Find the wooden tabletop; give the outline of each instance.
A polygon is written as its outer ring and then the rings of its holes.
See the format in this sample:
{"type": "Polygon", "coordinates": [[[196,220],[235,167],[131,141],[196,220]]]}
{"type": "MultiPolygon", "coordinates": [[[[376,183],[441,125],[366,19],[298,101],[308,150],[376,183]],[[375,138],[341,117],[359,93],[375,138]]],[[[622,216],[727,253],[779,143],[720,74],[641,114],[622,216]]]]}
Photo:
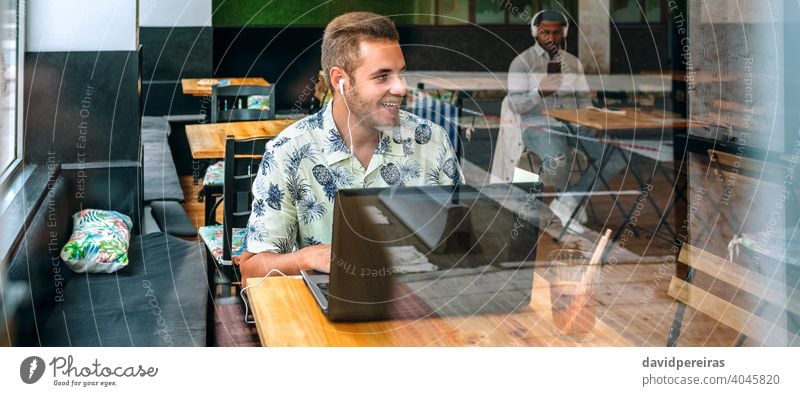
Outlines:
{"type": "Polygon", "coordinates": [[[217,159],[224,158],[225,142],[226,136],[232,135],[237,139],[244,139],[258,137],[273,137],[298,120],[292,119],[285,120],[274,120],[216,123],[186,125],[186,134],[192,155],[194,159],[217,159]]]}
{"type": "Polygon", "coordinates": [[[657,111],[650,112],[636,111],[632,109],[623,109],[626,114],[618,114],[614,112],[607,112],[591,108],[579,109],[556,109],[543,111],[544,113],[559,120],[594,129],[604,131],[614,130],[621,131],[627,131],[644,129],[654,130],[682,128],[686,128],[688,124],[687,120],[674,114],[657,111]]]}
{"type": "Polygon", "coordinates": [[[703,71],[695,71],[690,73],[678,72],[673,72],[671,75],[672,80],[677,81],[685,81],[693,83],[714,83],[738,81],[745,79],[745,74],[735,73],[728,73],[722,74],[703,71]]]}
{"type": "Polygon", "coordinates": [[[579,343],[564,341],[556,337],[553,327],[550,306],[549,283],[535,274],[531,304],[519,312],[506,314],[476,315],[468,317],[455,317],[351,323],[334,323],[327,320],[302,279],[295,277],[271,277],[258,284],[260,278],[248,279],[248,285],[255,285],[247,290],[262,345],[267,346],[631,346],[628,340],[602,322],[598,320],[591,340],[579,343]]]}
{"type": "Polygon", "coordinates": [[[746,117],[740,114],[725,112],[726,113],[719,112],[715,113],[692,114],[690,117],[690,125],[700,127],[710,127],[715,128],[747,130],[752,128],[758,125],[756,120],[751,116],[746,117]]]}
{"type": "Polygon", "coordinates": [[[439,78],[429,78],[420,79],[419,82],[424,83],[426,89],[439,89],[459,91],[500,91],[505,92],[506,88],[506,83],[505,78],[493,78],[489,77],[483,78],[477,78],[473,77],[467,78],[461,77],[439,78]]]}
{"type": "MultiPolygon", "coordinates": [[[[422,72],[408,72],[405,77],[410,88],[416,88],[418,83],[425,83],[425,89],[439,89],[467,91],[473,94],[501,92],[505,94],[507,90],[508,72],[459,72],[426,71],[422,72]]],[[[625,74],[599,74],[589,73],[585,75],[590,91],[619,92],[631,92],[664,93],[671,92],[672,86],[671,75],[659,73],[625,74]]]]}
{"type": "Polygon", "coordinates": [[[212,93],[212,85],[198,85],[198,82],[203,80],[208,81],[217,81],[225,80],[230,81],[230,85],[255,85],[266,86],[270,85],[264,78],[258,77],[236,77],[232,78],[202,78],[182,79],[181,82],[183,93],[195,96],[210,96],[212,93]]]}

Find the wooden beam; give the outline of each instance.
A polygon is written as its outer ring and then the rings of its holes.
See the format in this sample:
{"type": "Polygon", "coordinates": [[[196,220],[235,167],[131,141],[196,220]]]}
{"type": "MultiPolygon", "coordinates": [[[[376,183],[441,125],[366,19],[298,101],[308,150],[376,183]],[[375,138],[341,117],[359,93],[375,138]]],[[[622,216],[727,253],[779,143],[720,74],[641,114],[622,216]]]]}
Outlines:
{"type": "Polygon", "coordinates": [[[782,175],[785,170],[783,167],[762,161],[712,149],[708,149],[708,154],[712,161],[716,160],[721,165],[741,171],[743,170],[749,172],[751,177],[767,176],[782,175]]]}
{"type": "Polygon", "coordinates": [[[772,280],[752,270],[746,268],[701,249],[685,243],[679,255],[679,261],[726,283],[780,307],[800,315],[800,303],[795,299],[790,299],[785,294],[778,291],[774,288],[774,284],[779,281],[772,280]]]}
{"type": "Polygon", "coordinates": [[[779,324],[770,322],[750,312],[728,302],[678,278],[673,275],[667,294],[672,297],[745,335],[767,345],[765,341],[770,340],[769,346],[780,339],[783,345],[789,340],[788,334],[779,324]]]}

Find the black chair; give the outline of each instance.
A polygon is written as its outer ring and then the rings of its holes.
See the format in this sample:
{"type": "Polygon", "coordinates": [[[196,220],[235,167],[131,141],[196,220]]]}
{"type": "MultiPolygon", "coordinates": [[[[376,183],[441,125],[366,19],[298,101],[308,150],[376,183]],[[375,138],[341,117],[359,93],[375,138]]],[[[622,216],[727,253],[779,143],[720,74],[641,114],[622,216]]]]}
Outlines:
{"type": "MultiPolygon", "coordinates": [[[[275,85],[266,86],[252,85],[232,85],[221,87],[215,85],[212,89],[212,102],[211,123],[268,120],[275,119],[275,85]],[[246,109],[248,100],[250,96],[261,96],[265,98],[267,109],[246,109]]],[[[222,195],[223,173],[223,162],[221,161],[209,166],[204,176],[201,200],[205,202],[205,225],[215,225],[214,212],[218,201],[222,195]]]]}
{"type": "Polygon", "coordinates": [[[244,121],[271,120],[275,118],[275,106],[274,85],[267,86],[247,85],[234,85],[225,87],[214,86],[212,89],[212,102],[211,123],[231,121],[229,122],[244,121]],[[262,104],[262,108],[248,108],[248,97],[261,96],[265,98],[262,104]]]}
{"type": "Polygon", "coordinates": [[[239,279],[238,271],[232,264],[232,256],[241,254],[242,242],[249,217],[253,198],[252,193],[252,184],[259,170],[260,163],[267,142],[271,138],[258,138],[242,140],[235,140],[233,136],[227,136],[226,141],[223,193],[225,198],[223,202],[223,224],[200,227],[200,235],[207,247],[212,259],[216,264],[215,278],[212,282],[217,286],[222,286],[222,295],[227,296],[234,281],[239,279]]]}

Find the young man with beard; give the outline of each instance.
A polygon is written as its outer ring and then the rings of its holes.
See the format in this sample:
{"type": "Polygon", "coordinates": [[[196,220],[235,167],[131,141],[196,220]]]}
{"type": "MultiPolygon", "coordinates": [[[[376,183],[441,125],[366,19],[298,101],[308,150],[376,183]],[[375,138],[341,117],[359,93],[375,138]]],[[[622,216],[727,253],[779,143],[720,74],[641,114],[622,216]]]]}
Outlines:
{"type": "Polygon", "coordinates": [[[269,142],[253,187],[254,199],[242,255],[234,260],[240,267],[243,279],[267,275],[274,268],[289,276],[307,268],[329,273],[331,254],[333,200],[338,189],[422,185],[452,184],[461,182],[462,176],[452,147],[443,129],[437,125],[401,110],[400,106],[407,89],[403,74],[406,68],[397,30],[389,19],[373,13],[354,12],[339,16],[328,24],[323,35],[321,64],[326,82],[333,92],[333,101],[319,112],[295,123],[269,142]]]}
{"type": "MultiPolygon", "coordinates": [[[[542,113],[546,110],[565,108],[584,108],[591,105],[589,88],[580,61],[562,48],[569,29],[568,21],[563,13],[552,10],[545,10],[532,17],[531,26],[535,44],[515,58],[510,65],[508,80],[508,103],[511,110],[519,115],[522,127],[521,139],[526,149],[535,153],[542,161],[541,176],[563,192],[583,193],[591,190],[596,183],[598,174],[591,165],[576,183],[569,185],[569,178],[574,162],[571,148],[576,144],[567,139],[571,132],[559,121],[542,113]],[[559,72],[549,72],[548,64],[557,64],[559,72]]],[[[565,194],[560,198],[552,201],[549,208],[565,225],[579,201],[573,195],[565,194]]],[[[607,182],[626,168],[627,163],[620,155],[609,156],[601,174],[607,182]]],[[[599,159],[607,149],[604,144],[593,140],[582,140],[582,147],[592,158],[599,159]]],[[[586,232],[586,228],[580,224],[586,222],[584,213],[569,223],[569,231],[580,234],[586,232]]],[[[503,142],[511,147],[519,146],[520,136],[512,136],[515,141],[503,142]]],[[[577,132],[584,135],[591,132],[579,127],[577,132]]],[[[514,160],[520,156],[521,148],[514,160]]]]}

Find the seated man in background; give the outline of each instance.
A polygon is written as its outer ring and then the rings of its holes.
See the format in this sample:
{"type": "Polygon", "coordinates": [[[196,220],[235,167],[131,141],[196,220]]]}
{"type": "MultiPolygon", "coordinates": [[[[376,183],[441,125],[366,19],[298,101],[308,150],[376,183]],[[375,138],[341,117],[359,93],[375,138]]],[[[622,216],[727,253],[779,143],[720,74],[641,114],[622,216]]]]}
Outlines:
{"type": "Polygon", "coordinates": [[[399,186],[451,184],[461,183],[462,177],[455,154],[443,129],[439,126],[401,110],[400,105],[406,93],[406,83],[403,74],[406,68],[397,30],[388,18],[371,13],[355,12],[338,16],[327,25],[323,37],[321,62],[326,82],[333,92],[333,100],[320,111],[293,124],[268,143],[253,189],[254,198],[242,255],[234,260],[240,267],[243,279],[267,275],[274,269],[288,275],[307,268],[329,273],[332,240],[333,202],[337,189],[399,186]]]}
{"type": "MultiPolygon", "coordinates": [[[[542,113],[543,111],[564,108],[584,108],[591,105],[589,88],[579,60],[561,48],[569,28],[567,18],[558,11],[544,10],[533,17],[531,25],[536,44],[517,56],[510,65],[508,80],[508,107],[520,117],[522,133],[522,140],[526,149],[536,154],[542,162],[541,178],[551,180],[554,187],[563,192],[586,192],[592,189],[597,178],[597,172],[590,166],[575,184],[569,186],[569,176],[574,163],[571,147],[567,139],[570,130],[559,121],[542,113]]],[[[550,209],[565,225],[579,202],[577,197],[566,195],[551,202],[550,209]]],[[[607,181],[625,169],[626,163],[621,156],[610,156],[601,176],[607,181]]],[[[605,148],[602,143],[590,140],[581,140],[582,147],[592,159],[600,159],[605,148]]],[[[581,234],[587,230],[579,223],[586,222],[584,213],[570,223],[569,230],[581,234]]],[[[581,134],[587,131],[579,130],[581,134]]]]}

